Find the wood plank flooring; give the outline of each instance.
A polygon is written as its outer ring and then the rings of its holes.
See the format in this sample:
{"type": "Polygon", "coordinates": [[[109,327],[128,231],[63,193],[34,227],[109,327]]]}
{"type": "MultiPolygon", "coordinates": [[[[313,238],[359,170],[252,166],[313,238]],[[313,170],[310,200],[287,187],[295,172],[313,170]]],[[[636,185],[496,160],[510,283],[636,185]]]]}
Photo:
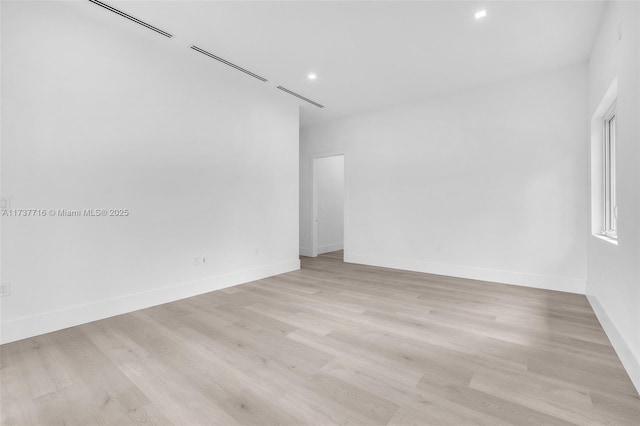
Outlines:
{"type": "Polygon", "coordinates": [[[377,425],[548,425],[585,424],[640,425],[640,399],[584,296],[343,263],[339,252],[312,258],[302,258],[302,270],[1,346],[0,405],[2,425],[111,425],[154,424],[197,425],[348,424],[377,425]]]}

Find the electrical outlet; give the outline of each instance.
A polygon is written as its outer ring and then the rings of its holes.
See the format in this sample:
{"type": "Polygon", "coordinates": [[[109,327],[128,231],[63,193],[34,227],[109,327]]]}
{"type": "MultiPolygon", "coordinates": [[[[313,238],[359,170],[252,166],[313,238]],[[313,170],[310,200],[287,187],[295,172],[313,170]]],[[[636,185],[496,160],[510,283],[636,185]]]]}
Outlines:
{"type": "Polygon", "coordinates": [[[620,22],[618,28],[618,40],[622,40],[623,36],[623,24],[624,23],[620,22]]]}
{"type": "Polygon", "coordinates": [[[193,265],[196,266],[207,263],[206,262],[206,256],[197,256],[193,258],[193,265]]]}
{"type": "Polygon", "coordinates": [[[0,297],[10,296],[11,292],[11,284],[7,282],[8,283],[2,283],[0,286],[0,297]]]}

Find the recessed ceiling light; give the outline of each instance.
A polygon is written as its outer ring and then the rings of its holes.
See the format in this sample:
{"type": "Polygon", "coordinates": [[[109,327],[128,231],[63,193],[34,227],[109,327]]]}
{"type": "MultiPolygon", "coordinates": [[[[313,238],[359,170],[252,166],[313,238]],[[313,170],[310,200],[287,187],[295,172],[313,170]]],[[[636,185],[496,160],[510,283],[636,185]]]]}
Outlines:
{"type": "Polygon", "coordinates": [[[317,79],[317,75],[313,73],[309,73],[307,77],[310,80],[315,80],[317,79]]]}
{"type": "Polygon", "coordinates": [[[476,20],[482,19],[482,18],[486,17],[487,13],[486,9],[482,9],[484,10],[477,11],[474,16],[476,20]]]}

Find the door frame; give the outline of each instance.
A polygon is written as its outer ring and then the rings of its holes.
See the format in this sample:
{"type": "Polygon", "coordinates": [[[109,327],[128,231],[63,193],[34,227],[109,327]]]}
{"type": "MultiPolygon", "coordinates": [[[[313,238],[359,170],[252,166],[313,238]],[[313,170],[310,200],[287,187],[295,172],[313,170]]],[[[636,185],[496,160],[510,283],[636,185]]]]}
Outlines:
{"type": "Polygon", "coordinates": [[[348,208],[349,204],[348,189],[348,157],[345,150],[317,153],[312,156],[312,182],[311,217],[311,257],[317,257],[318,253],[317,223],[318,217],[318,213],[317,208],[318,204],[317,189],[317,161],[323,158],[338,156],[343,156],[344,162],[344,177],[343,182],[344,188],[343,233],[343,241],[345,257],[346,258],[348,243],[348,208]]]}

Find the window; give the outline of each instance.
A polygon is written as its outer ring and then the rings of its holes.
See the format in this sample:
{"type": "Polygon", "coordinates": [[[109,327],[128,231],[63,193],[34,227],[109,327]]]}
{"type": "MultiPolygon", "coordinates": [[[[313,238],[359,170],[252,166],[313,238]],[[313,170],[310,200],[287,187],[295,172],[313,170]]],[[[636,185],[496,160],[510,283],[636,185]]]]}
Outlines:
{"type": "Polygon", "coordinates": [[[618,245],[618,215],[616,185],[616,161],[617,113],[616,108],[617,92],[617,78],[614,78],[593,114],[591,120],[590,155],[591,182],[590,186],[591,212],[591,231],[593,236],[612,244],[618,245]]]}
{"type": "Polygon", "coordinates": [[[615,153],[616,135],[616,113],[614,104],[604,116],[603,151],[602,155],[603,161],[603,181],[602,183],[604,191],[603,198],[603,206],[604,210],[603,215],[604,220],[602,234],[610,238],[617,238],[617,214],[618,212],[616,198],[616,157],[615,153]]]}

